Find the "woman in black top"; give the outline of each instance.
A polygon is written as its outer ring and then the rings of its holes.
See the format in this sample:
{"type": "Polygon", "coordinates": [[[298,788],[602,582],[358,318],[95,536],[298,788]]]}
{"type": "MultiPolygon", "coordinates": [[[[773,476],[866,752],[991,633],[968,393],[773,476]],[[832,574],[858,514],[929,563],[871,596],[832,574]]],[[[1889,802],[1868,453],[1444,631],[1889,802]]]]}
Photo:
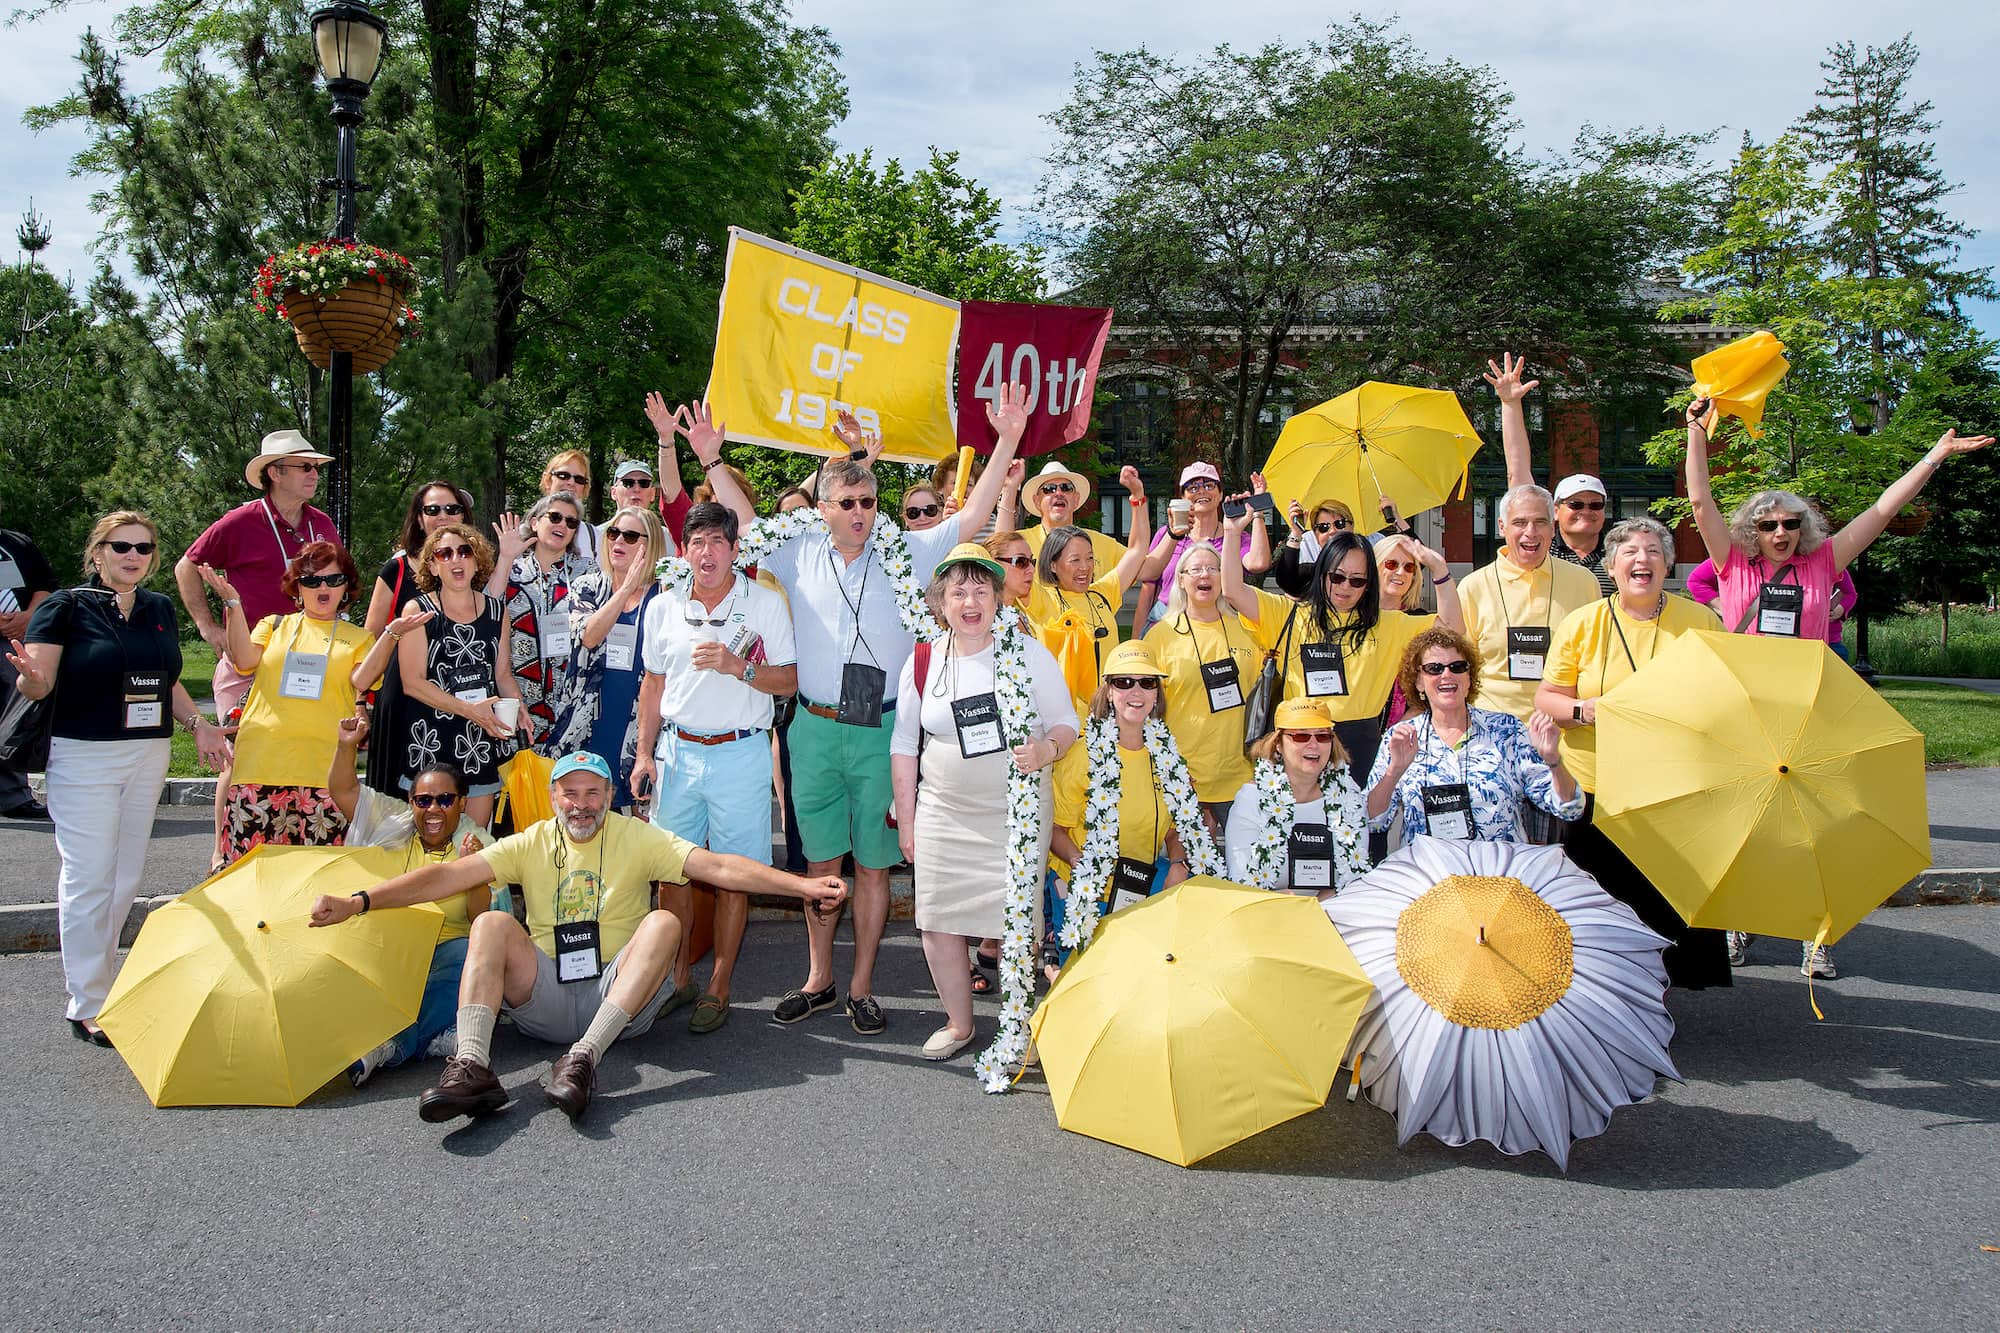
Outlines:
{"type": "MultiPolygon", "coordinates": [[[[381,568],[370,601],[364,625],[369,635],[378,636],[417,590],[414,561],[430,532],[455,521],[476,528],[470,494],[448,482],[433,479],[414,489],[400,534],[400,547],[381,568]]],[[[401,800],[407,778],[414,772],[407,767],[404,740],[408,725],[397,659],[393,650],[371,711],[367,760],[362,780],[372,789],[401,800]]]]}
{"type": "Polygon", "coordinates": [[[34,613],[24,641],[14,640],[8,658],[19,674],[18,690],[32,700],[53,696],[46,797],[61,859],[58,900],[69,1023],[75,1036],[102,1046],[111,1044],[94,1022],[115,977],[118,937],[144,876],[145,858],[177,721],[193,730],[203,762],[219,770],[229,762],[229,745],[221,729],[202,717],[179,681],[182,663],[174,604],[165,596],[138,587],[159,565],[157,528],[145,514],[119,510],[95,523],[85,549],[86,584],[54,593],[34,613]]]}

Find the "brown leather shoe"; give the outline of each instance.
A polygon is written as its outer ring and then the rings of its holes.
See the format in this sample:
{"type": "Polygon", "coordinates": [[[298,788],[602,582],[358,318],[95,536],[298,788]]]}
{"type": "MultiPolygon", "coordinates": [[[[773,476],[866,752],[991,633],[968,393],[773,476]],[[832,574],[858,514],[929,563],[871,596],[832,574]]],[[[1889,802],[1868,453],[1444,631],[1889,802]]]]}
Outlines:
{"type": "Polygon", "coordinates": [[[573,1121],[577,1121],[588,1107],[594,1086],[595,1062],[590,1056],[572,1050],[566,1052],[553,1063],[547,1087],[548,1097],[573,1121]]]}
{"type": "Polygon", "coordinates": [[[481,1116],[500,1109],[510,1098],[490,1068],[468,1058],[453,1057],[447,1060],[439,1084],[420,1095],[418,1109],[421,1120],[432,1123],[444,1122],[460,1116],[481,1116]]]}

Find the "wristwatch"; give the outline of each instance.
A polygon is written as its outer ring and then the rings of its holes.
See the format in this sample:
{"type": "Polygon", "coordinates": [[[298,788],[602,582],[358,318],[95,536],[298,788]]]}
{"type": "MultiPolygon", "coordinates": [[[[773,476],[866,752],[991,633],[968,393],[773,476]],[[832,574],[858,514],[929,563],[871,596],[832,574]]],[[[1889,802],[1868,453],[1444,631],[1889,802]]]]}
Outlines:
{"type": "Polygon", "coordinates": [[[1580,723],[1584,721],[1583,711],[1580,702],[1573,704],[1572,715],[1574,721],[1580,723]]]}
{"type": "Polygon", "coordinates": [[[741,679],[747,685],[753,685],[756,674],[756,663],[746,661],[741,679]]]}

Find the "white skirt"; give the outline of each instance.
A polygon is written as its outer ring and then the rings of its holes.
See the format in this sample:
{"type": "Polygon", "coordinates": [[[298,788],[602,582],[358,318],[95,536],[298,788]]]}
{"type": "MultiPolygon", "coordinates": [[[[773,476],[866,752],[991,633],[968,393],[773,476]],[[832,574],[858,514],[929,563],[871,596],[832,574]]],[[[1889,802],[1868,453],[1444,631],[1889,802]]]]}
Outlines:
{"type": "MultiPolygon", "coordinates": [[[[982,938],[999,938],[1004,927],[1007,884],[1007,783],[1013,765],[1011,750],[968,760],[961,755],[956,736],[927,736],[921,757],[914,832],[915,921],[920,930],[982,938]]],[[[1053,780],[1045,771],[1036,865],[1045,865],[1053,823],[1053,780]]],[[[1036,937],[1041,933],[1039,881],[1035,893],[1036,937]]]]}

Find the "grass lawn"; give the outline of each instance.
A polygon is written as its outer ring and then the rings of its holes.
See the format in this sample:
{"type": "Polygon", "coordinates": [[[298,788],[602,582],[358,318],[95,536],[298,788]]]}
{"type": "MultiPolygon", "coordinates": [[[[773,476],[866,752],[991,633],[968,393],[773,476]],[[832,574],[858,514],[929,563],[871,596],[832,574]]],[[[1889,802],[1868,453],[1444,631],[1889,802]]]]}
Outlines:
{"type": "Polygon", "coordinates": [[[2000,765],[2000,697],[1961,687],[1884,680],[1880,685],[1881,695],[1926,736],[1926,763],[1978,767],[2000,765]]]}
{"type": "MultiPolygon", "coordinates": [[[[1949,647],[1939,646],[1940,620],[1938,610],[1869,621],[1869,659],[1876,672],[1893,675],[2000,678],[2000,614],[1969,607],[1954,607],[1951,617],[1949,647]]],[[[1851,652],[1857,640],[1853,621],[1846,626],[1846,642],[1851,652]]]]}

